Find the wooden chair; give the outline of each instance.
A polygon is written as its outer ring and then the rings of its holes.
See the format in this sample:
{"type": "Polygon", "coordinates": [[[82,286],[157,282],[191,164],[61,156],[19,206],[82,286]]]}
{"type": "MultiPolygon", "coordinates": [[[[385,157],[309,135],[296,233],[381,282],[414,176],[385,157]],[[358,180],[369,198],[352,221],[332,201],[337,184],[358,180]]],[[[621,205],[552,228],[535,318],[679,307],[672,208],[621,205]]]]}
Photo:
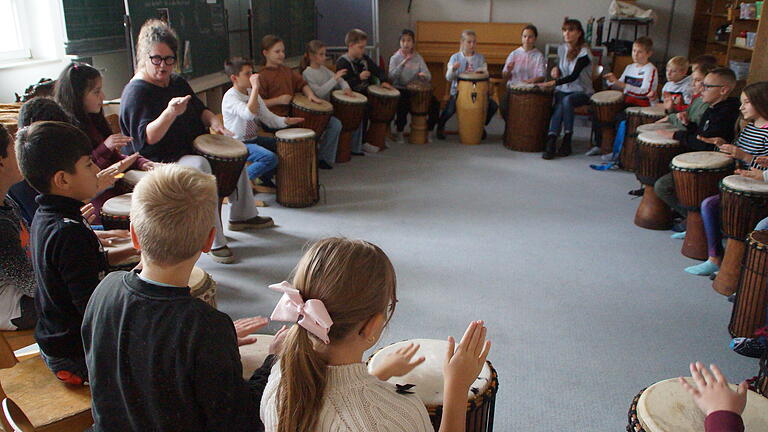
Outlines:
{"type": "Polygon", "coordinates": [[[2,402],[3,413],[6,421],[9,425],[9,430],[6,432],[36,432],[35,428],[17,404],[7,397],[2,402]]]}
{"type": "Polygon", "coordinates": [[[9,406],[9,412],[16,415],[16,423],[22,429],[15,429],[8,421],[5,415],[0,416],[0,422],[5,431],[27,430],[58,432],[82,431],[93,425],[90,391],[88,387],[69,386],[57,380],[44,363],[40,356],[35,356],[19,361],[15,356],[11,347],[3,334],[0,334],[0,399],[12,398],[18,405],[19,411],[26,414],[25,416],[34,429],[23,429],[23,421],[19,420],[18,413],[11,409],[11,402],[3,404],[9,406]]]}
{"type": "Polygon", "coordinates": [[[13,351],[15,351],[19,349],[36,343],[34,336],[34,328],[29,330],[5,331],[0,331],[6,341],[13,351]]]}

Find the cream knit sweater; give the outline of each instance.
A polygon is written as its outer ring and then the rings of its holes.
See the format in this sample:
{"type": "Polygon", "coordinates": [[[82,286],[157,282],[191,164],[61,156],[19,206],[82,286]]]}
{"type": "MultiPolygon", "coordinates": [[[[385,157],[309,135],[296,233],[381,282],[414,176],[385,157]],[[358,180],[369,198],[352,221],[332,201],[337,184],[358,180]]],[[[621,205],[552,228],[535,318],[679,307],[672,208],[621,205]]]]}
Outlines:
{"type": "MultiPolygon", "coordinates": [[[[434,432],[424,404],[416,394],[397,394],[394,385],[384,382],[369,374],[365,365],[361,363],[341,366],[329,366],[323,406],[318,414],[316,432],[434,432]]],[[[273,432],[277,430],[277,391],[281,376],[279,360],[273,367],[262,397],[260,412],[266,432],[273,432]]]]}

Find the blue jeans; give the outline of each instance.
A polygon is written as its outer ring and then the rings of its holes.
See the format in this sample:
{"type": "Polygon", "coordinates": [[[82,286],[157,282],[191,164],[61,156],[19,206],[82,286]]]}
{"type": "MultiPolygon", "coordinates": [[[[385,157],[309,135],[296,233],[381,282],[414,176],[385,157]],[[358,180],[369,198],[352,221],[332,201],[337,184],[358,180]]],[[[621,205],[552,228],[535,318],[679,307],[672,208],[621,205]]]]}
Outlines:
{"type": "Polygon", "coordinates": [[[252,180],[265,175],[273,171],[277,167],[278,161],[277,155],[267,148],[275,149],[275,138],[269,137],[257,137],[250,140],[244,141],[248,149],[248,153],[247,161],[251,163],[247,168],[248,177],[252,180]]]}
{"type": "Polygon", "coordinates": [[[768,218],[766,218],[762,220],[756,225],[755,230],[768,230],[768,218]]]}
{"type": "Polygon", "coordinates": [[[322,136],[319,141],[318,159],[324,161],[329,164],[333,164],[335,162],[339,138],[341,132],[342,126],[341,122],[336,117],[332,116],[329,121],[327,126],[322,136]]]}
{"type": "Polygon", "coordinates": [[[364,126],[362,121],[360,125],[352,134],[351,139],[351,145],[350,143],[352,153],[362,153],[363,136],[364,126]]]}
{"type": "MultiPolygon", "coordinates": [[[[450,98],[440,116],[438,122],[438,130],[443,130],[447,121],[456,113],[456,103],[457,95],[450,95],[450,98]]],[[[486,112],[485,126],[489,124],[498,109],[498,104],[494,100],[489,97],[488,100],[488,104],[486,112]]]]}
{"type": "Polygon", "coordinates": [[[550,121],[549,134],[558,135],[562,126],[565,133],[573,132],[575,116],[574,109],[579,106],[590,104],[590,97],[583,92],[574,92],[570,93],[558,91],[555,91],[554,98],[554,110],[550,121]]]}

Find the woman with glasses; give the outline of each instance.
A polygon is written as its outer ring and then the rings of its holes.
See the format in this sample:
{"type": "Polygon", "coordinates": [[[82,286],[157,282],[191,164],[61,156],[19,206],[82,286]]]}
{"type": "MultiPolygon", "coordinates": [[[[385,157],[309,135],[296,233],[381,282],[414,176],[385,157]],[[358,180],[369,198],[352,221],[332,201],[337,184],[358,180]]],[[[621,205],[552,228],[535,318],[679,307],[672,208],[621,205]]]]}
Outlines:
{"type": "MultiPolygon", "coordinates": [[[[136,48],[137,69],[135,75],[124,89],[121,98],[120,124],[123,134],[131,137],[134,148],[144,157],[155,162],[168,163],[175,162],[211,174],[211,167],[207,160],[193,153],[192,143],[195,138],[208,132],[209,128],[217,133],[229,136],[233,134],[223,126],[221,119],[211,112],[195,94],[185,79],[173,72],[178,50],[178,39],[174,31],[165,23],[159,20],[149,20],[141,27],[136,48]]],[[[231,204],[229,224],[229,230],[240,230],[254,228],[266,228],[275,225],[270,217],[259,217],[247,175],[243,168],[236,190],[229,198],[231,204]]],[[[234,262],[234,256],[227,246],[220,218],[217,217],[216,235],[210,255],[216,262],[229,263],[234,262]]]]}

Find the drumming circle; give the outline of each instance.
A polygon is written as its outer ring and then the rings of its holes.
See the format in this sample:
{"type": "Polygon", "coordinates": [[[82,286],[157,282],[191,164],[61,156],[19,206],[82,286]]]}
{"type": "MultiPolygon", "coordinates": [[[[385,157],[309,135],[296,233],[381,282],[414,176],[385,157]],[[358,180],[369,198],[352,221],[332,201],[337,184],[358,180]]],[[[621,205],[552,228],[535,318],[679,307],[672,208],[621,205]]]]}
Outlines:
{"type": "MultiPolygon", "coordinates": [[[[676,378],[659,382],[647,388],[641,395],[637,403],[637,417],[641,425],[646,432],[702,432],[705,416],[695,403],[692,397],[682,386],[676,378]]],[[[746,431],[763,431],[768,430],[768,399],[750,390],[747,396],[747,403],[742,417],[746,431]]],[[[685,378],[688,382],[694,385],[692,378],[685,378]]],[[[731,388],[735,390],[737,386],[730,384],[731,388]]]]}

